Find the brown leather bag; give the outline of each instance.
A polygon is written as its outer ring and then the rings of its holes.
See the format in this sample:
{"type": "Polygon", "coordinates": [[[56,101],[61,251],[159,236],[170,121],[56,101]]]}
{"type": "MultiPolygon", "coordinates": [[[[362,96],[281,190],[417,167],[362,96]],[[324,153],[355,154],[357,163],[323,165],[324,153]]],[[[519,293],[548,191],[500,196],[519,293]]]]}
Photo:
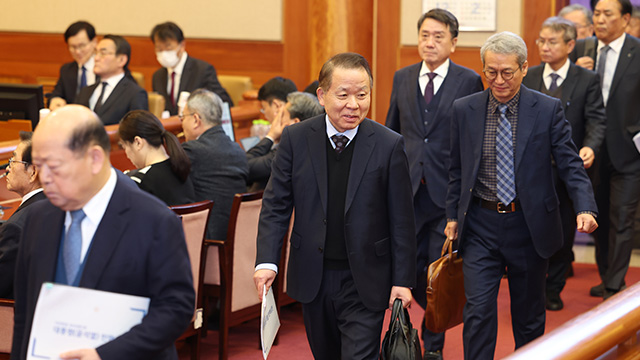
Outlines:
{"type": "Polygon", "coordinates": [[[464,282],[462,258],[459,257],[457,251],[453,251],[452,240],[447,239],[444,244],[441,258],[433,262],[428,268],[427,283],[427,307],[425,313],[425,325],[431,331],[437,333],[442,332],[463,322],[463,311],[466,301],[464,290],[464,282]]]}

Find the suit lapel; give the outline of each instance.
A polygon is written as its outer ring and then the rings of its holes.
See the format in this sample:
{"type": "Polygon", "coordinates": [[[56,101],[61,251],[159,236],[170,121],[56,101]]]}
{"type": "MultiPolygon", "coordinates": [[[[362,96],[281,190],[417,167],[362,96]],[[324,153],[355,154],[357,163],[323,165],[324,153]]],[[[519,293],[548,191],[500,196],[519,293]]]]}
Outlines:
{"type": "Polygon", "coordinates": [[[17,213],[31,204],[39,200],[45,199],[47,197],[46,196],[43,191],[41,191],[35,194],[19,206],[13,214],[17,213]]]}
{"type": "Polygon", "coordinates": [[[447,112],[451,111],[450,106],[454,99],[456,99],[456,94],[458,90],[458,86],[455,85],[459,83],[459,77],[460,71],[459,67],[450,61],[450,66],[446,77],[437,92],[441,92],[438,106],[432,119],[435,119],[429,122],[427,129],[425,129],[426,134],[437,127],[442,125],[449,126],[449,124],[438,124],[438,119],[442,119],[441,112],[447,112]]]}
{"type": "Polygon", "coordinates": [[[37,267],[36,278],[33,283],[39,285],[44,282],[50,282],[54,280],[59,248],[62,237],[65,217],[66,213],[58,208],[51,205],[38,215],[46,219],[47,226],[39,231],[42,240],[39,245],[34,246],[35,249],[34,254],[33,261],[37,261],[37,267]]]}
{"type": "Polygon", "coordinates": [[[616,89],[622,78],[626,73],[626,69],[632,61],[636,51],[635,47],[631,43],[628,39],[629,35],[625,35],[625,41],[623,45],[615,71],[614,76],[609,93],[609,99],[613,96],[616,89]]]}
{"type": "Polygon", "coordinates": [[[323,114],[314,119],[306,120],[315,122],[311,126],[307,134],[307,142],[312,166],[314,170],[324,214],[326,215],[327,211],[328,184],[327,175],[326,137],[325,119],[323,114]]]}
{"type": "Polygon", "coordinates": [[[528,74],[527,75],[527,79],[530,75],[531,77],[531,82],[529,88],[539,91],[543,91],[546,87],[544,83],[543,75],[544,65],[542,65],[538,68],[534,69],[530,69],[528,74]]]}
{"type": "Polygon", "coordinates": [[[357,137],[353,151],[353,155],[349,172],[348,182],[345,203],[345,214],[348,212],[363,176],[370,157],[373,151],[375,144],[375,140],[373,136],[375,133],[368,119],[366,119],[359,125],[357,137]]]}
{"type": "Polygon", "coordinates": [[[561,97],[562,104],[565,114],[566,114],[569,105],[571,101],[572,95],[576,87],[578,80],[578,71],[575,64],[570,64],[569,70],[567,74],[567,78],[563,81],[562,86],[562,99],[561,97]]]}
{"type": "Polygon", "coordinates": [[[525,86],[521,86],[521,95],[519,103],[518,117],[516,141],[516,150],[515,167],[516,175],[524,153],[525,149],[535,124],[538,112],[539,111],[535,108],[536,100],[525,86]]]}
{"type": "Polygon", "coordinates": [[[125,77],[120,80],[116,85],[109,96],[103,104],[99,109],[100,114],[105,114],[111,105],[117,102],[119,97],[121,96],[127,84],[125,83],[129,80],[125,77]]]}
{"type": "Polygon", "coordinates": [[[417,127],[419,129],[424,129],[421,111],[420,112],[419,97],[420,92],[419,89],[419,80],[421,65],[423,63],[418,63],[413,66],[410,70],[409,76],[404,80],[409,83],[403,87],[409,89],[409,96],[406,98],[409,102],[409,107],[411,111],[414,121],[418,122],[417,127]]]}
{"type": "Polygon", "coordinates": [[[459,130],[462,131],[465,125],[469,128],[466,132],[466,139],[470,140],[472,149],[474,154],[474,169],[473,173],[477,174],[482,154],[482,147],[484,140],[484,136],[487,114],[487,105],[490,89],[488,89],[483,92],[481,96],[477,98],[478,100],[469,104],[472,114],[478,114],[468,117],[468,124],[459,124],[459,130]]]}
{"type": "Polygon", "coordinates": [[[190,57],[188,56],[183,68],[183,72],[180,79],[180,84],[178,94],[176,94],[179,98],[179,94],[183,91],[187,91],[186,89],[192,88],[191,84],[192,80],[192,77],[194,73],[193,68],[193,63],[190,57]]]}

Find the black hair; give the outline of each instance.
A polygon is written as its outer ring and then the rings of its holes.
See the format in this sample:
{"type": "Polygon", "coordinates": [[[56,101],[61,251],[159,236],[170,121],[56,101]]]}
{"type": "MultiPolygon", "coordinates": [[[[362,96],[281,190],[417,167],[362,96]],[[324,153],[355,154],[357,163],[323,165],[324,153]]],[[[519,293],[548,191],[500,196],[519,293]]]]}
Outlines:
{"type": "Polygon", "coordinates": [[[83,21],[77,21],[69,26],[65,31],[64,38],[66,43],[70,37],[77,35],[80,31],[85,30],[89,39],[89,40],[93,40],[96,35],[95,28],[89,22],[83,21]]]}
{"type": "Polygon", "coordinates": [[[184,40],[184,36],[182,31],[180,27],[176,24],[170,21],[163,23],[157,25],[153,28],[150,36],[151,40],[155,43],[157,37],[160,41],[172,40],[176,40],[179,44],[184,40]]]}

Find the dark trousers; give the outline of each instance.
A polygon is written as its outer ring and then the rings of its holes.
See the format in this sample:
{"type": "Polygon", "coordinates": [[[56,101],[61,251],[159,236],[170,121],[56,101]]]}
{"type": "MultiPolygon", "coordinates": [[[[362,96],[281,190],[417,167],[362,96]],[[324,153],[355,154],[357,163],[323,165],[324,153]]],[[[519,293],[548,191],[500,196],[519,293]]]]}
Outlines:
{"type": "Polygon", "coordinates": [[[502,215],[496,211],[482,208],[474,202],[469,208],[462,240],[462,251],[465,288],[467,300],[464,311],[464,321],[463,338],[465,359],[470,360],[494,359],[497,331],[497,299],[500,283],[506,268],[508,279],[511,307],[512,326],[516,349],[544,334],[545,320],[545,296],[544,291],[547,261],[538,255],[533,245],[522,211],[502,215]]]}
{"type": "MultiPolygon", "coordinates": [[[[446,226],[446,217],[444,209],[440,209],[432,202],[425,185],[421,184],[414,198],[414,212],[416,224],[417,254],[417,285],[412,290],[412,294],[417,303],[424,309],[426,309],[427,268],[430,264],[440,258],[443,245],[446,238],[444,234],[444,229],[446,226]]],[[[442,350],[444,346],[444,333],[434,333],[425,328],[423,319],[422,324],[422,336],[425,351],[435,351],[442,350]]]]}
{"type": "Polygon", "coordinates": [[[376,360],[379,356],[381,334],[384,317],[384,311],[371,311],[364,306],[357,292],[350,270],[330,270],[324,269],[322,283],[318,294],[312,302],[303,304],[303,316],[307,337],[315,360],[364,359],[376,360]]]}
{"type": "Polygon", "coordinates": [[[640,172],[622,173],[616,170],[611,163],[605,145],[600,161],[596,189],[596,200],[599,212],[599,227],[596,231],[596,260],[601,278],[606,288],[617,291],[625,284],[624,279],[628,269],[631,254],[633,247],[634,221],[640,197],[640,172]]]}

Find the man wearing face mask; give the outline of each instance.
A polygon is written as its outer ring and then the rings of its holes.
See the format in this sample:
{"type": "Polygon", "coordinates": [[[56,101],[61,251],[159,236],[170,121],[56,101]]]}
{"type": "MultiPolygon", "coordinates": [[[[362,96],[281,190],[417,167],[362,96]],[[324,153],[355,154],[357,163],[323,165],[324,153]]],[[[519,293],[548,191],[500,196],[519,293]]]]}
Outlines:
{"type": "Polygon", "coordinates": [[[200,88],[205,88],[219,95],[223,101],[233,107],[233,103],[227,92],[221,85],[218,80],[215,68],[206,62],[189,56],[186,51],[186,44],[182,30],[174,22],[167,22],[156,25],[153,29],[150,37],[154,44],[158,62],[164,67],[154,72],[152,83],[153,91],[165,96],[165,109],[172,115],[178,115],[178,102],[180,93],[184,91],[191,92],[200,88]]]}

